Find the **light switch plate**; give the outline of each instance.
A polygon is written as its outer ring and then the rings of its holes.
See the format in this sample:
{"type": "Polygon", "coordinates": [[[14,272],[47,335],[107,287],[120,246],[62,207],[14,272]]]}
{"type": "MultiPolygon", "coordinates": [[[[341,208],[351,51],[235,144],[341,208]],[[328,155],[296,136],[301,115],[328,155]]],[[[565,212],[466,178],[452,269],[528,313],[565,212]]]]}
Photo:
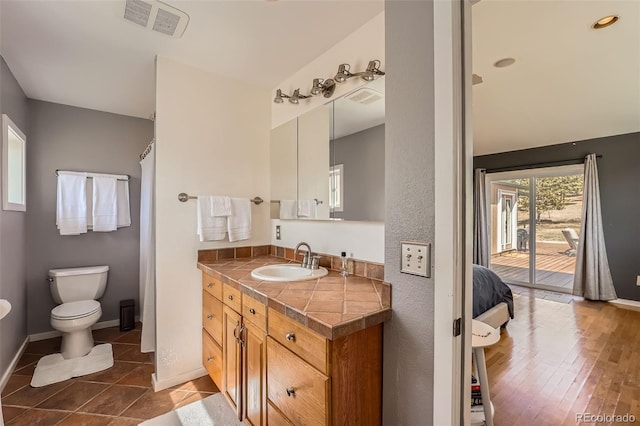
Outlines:
{"type": "Polygon", "coordinates": [[[636,285],[639,286],[640,286],[640,275],[638,275],[636,281],[636,285]]]}
{"type": "Polygon", "coordinates": [[[416,275],[427,277],[430,277],[431,262],[430,249],[430,244],[417,242],[401,242],[401,272],[416,275]]]}

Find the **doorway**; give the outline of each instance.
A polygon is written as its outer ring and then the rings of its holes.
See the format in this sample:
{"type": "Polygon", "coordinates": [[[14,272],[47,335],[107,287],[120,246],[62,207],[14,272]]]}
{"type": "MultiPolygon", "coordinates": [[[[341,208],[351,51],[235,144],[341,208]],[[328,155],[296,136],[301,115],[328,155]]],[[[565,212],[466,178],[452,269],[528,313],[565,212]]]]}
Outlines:
{"type": "Polygon", "coordinates": [[[490,269],[497,273],[504,282],[568,293],[572,291],[578,241],[581,224],[583,180],[583,165],[573,165],[499,173],[487,174],[487,197],[488,215],[490,219],[491,253],[490,269]]]}

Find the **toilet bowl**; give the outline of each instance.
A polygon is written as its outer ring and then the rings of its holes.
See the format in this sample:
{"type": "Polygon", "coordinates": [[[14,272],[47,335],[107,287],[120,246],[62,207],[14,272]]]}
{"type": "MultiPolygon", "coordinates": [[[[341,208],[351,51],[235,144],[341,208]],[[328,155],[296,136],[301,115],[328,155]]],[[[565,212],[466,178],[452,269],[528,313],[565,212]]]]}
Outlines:
{"type": "Polygon", "coordinates": [[[51,291],[53,298],[59,305],[51,310],[51,326],[62,333],[61,352],[63,358],[68,359],[86,356],[94,346],[91,327],[99,320],[102,315],[101,305],[96,299],[102,297],[105,291],[109,266],[104,266],[60,269],[53,269],[49,271],[49,280],[51,284],[51,291]]]}
{"type": "Polygon", "coordinates": [[[102,312],[100,303],[94,300],[81,301],[65,303],[54,308],[51,312],[51,324],[53,328],[63,333],[63,338],[61,344],[61,354],[66,359],[74,358],[83,356],[89,353],[94,345],[91,327],[100,319],[102,312]]]}

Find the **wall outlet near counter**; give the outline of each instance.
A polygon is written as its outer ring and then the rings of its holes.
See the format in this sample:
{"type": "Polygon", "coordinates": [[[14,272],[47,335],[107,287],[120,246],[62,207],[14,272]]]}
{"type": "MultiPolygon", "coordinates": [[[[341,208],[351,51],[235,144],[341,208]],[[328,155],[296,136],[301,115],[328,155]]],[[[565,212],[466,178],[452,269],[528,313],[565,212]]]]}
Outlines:
{"type": "Polygon", "coordinates": [[[276,236],[276,240],[281,240],[281,236],[280,225],[276,225],[276,230],[275,232],[276,236]]]}

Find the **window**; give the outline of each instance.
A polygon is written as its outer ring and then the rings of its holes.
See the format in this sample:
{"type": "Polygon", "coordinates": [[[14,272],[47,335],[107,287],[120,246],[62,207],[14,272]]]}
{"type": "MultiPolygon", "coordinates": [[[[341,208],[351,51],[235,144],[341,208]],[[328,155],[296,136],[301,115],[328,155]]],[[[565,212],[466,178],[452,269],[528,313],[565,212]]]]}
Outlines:
{"type": "Polygon", "coordinates": [[[3,210],[26,211],[26,137],[23,132],[19,129],[7,115],[3,113],[2,118],[2,139],[3,143],[2,148],[2,178],[3,210]]]}
{"type": "Polygon", "coordinates": [[[343,204],[343,164],[339,164],[330,167],[329,176],[329,185],[330,195],[329,206],[332,211],[342,212],[344,207],[343,204]]]}

